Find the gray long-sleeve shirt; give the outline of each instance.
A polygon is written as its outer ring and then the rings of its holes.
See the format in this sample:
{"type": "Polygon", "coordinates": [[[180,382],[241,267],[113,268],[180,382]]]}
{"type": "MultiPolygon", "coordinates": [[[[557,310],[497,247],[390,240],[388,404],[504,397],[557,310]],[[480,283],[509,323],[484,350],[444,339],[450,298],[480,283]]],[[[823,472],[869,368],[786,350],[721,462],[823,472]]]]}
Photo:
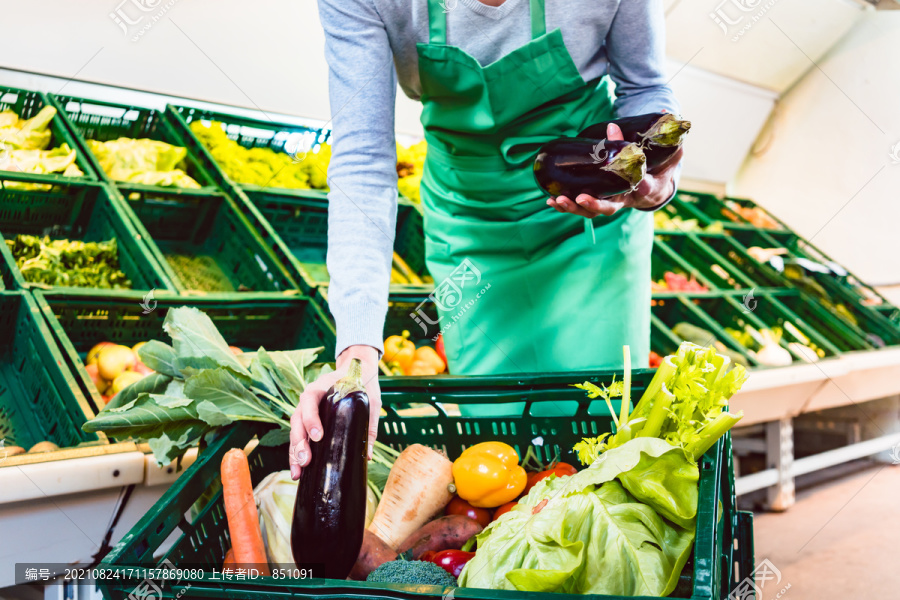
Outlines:
{"type": "MultiPolygon", "coordinates": [[[[325,33],[333,132],[332,154],[328,175],[330,188],[327,266],[331,277],[329,304],[337,326],[337,355],[350,345],[368,345],[383,351],[382,335],[387,306],[397,205],[396,147],[394,133],[394,108],[397,83],[411,99],[421,95],[416,44],[428,42],[427,0],[318,0],[320,17],[325,33]]],[[[546,0],[546,22],[548,32],[560,27],[567,49],[586,82],[608,73],[616,85],[615,115],[626,116],[662,110],[678,113],[680,108],[665,80],[664,18],[662,0],[546,0]]],[[[496,8],[476,0],[443,0],[448,22],[448,43],[461,48],[486,66],[531,40],[529,0],[507,0],[496,8]]]]}

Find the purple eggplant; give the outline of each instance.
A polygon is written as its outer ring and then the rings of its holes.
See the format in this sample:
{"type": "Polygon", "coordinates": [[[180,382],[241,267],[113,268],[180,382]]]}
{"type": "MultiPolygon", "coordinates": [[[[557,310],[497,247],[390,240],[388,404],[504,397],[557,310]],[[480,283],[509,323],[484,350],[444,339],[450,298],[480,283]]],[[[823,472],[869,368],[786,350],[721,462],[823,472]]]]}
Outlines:
{"type": "Polygon", "coordinates": [[[599,140],[605,139],[607,135],[607,127],[610,123],[614,123],[620,127],[625,141],[638,143],[646,155],[648,168],[652,170],[666,162],[677,150],[682,144],[685,136],[691,128],[691,122],[678,119],[670,113],[651,113],[643,115],[628,117],[594,124],[579,133],[577,137],[599,140]]]}
{"type": "Polygon", "coordinates": [[[360,360],[352,359],[347,375],[335,383],[318,406],[323,434],[319,442],[311,441],[311,463],[302,469],[295,503],[291,534],[291,544],[293,557],[298,566],[315,564],[323,567],[323,571],[313,573],[317,577],[344,579],[348,576],[359,554],[363,539],[366,509],[369,400],[362,383],[360,360]]]}
{"type": "Polygon", "coordinates": [[[534,162],[534,177],[541,189],[552,197],[565,196],[573,200],[580,194],[587,194],[597,198],[613,196],[633,190],[644,176],[646,158],[638,144],[623,141],[593,140],[578,138],[560,138],[542,145],[534,162]]]}

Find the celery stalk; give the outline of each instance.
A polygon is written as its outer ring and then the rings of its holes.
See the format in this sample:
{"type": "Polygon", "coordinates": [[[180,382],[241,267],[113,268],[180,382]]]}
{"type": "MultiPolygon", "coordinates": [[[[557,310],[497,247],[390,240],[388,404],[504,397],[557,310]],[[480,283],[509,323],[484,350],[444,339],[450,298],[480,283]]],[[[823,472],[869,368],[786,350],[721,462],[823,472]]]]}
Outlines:
{"type": "Polygon", "coordinates": [[[669,412],[669,410],[676,397],[663,385],[659,393],[655,398],[645,425],[636,437],[661,437],[662,429],[669,412]]]}
{"type": "Polygon", "coordinates": [[[736,414],[726,413],[721,413],[700,432],[701,438],[687,445],[685,449],[696,461],[707,451],[714,445],[716,441],[734,426],[743,417],[743,410],[736,414]]]}

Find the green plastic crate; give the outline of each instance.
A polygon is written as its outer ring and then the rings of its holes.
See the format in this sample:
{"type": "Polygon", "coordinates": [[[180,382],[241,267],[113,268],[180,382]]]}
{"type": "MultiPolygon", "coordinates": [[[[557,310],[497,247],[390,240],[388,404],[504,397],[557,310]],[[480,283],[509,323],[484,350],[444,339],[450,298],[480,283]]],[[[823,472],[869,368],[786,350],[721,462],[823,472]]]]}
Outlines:
{"type": "MultiPolygon", "coordinates": [[[[11,239],[20,234],[47,235],[52,239],[64,239],[88,241],[105,241],[116,238],[120,268],[129,278],[135,290],[172,289],[172,283],[153,258],[127,213],[115,199],[115,193],[102,184],[75,183],[63,180],[53,184],[52,189],[45,191],[11,189],[6,185],[11,181],[20,181],[21,177],[14,174],[1,174],[0,179],[0,234],[11,239]]],[[[8,247],[3,243],[0,247],[0,273],[8,288],[47,288],[42,284],[32,284],[24,280],[8,247]]],[[[60,287],[55,289],[80,289],[73,287],[60,287]]]]}
{"type": "MultiPolygon", "coordinates": [[[[76,151],[76,164],[85,175],[78,177],[64,177],[60,174],[34,174],[32,181],[50,183],[61,180],[80,182],[97,181],[95,170],[65,123],[64,117],[59,110],[50,123],[51,139],[46,149],[50,150],[58,147],[65,142],[71,149],[76,151]]],[[[52,105],[47,95],[41,92],[31,91],[5,86],[0,86],[0,111],[13,110],[21,119],[28,119],[36,115],[47,105],[52,105]]]]}
{"type": "MultiPolygon", "coordinates": [[[[708,298],[687,297],[682,294],[671,298],[657,299],[651,309],[651,314],[669,329],[673,329],[678,323],[685,322],[700,328],[712,334],[711,339],[703,343],[699,340],[689,340],[704,346],[710,345],[715,341],[720,342],[731,351],[743,356],[750,366],[754,367],[758,365],[757,361],[749,355],[747,349],[740,344],[724,330],[724,326],[730,326],[731,320],[735,317],[734,313],[741,313],[740,309],[724,299],[728,296],[708,298]],[[700,305],[704,305],[708,310],[704,310],[700,305]]],[[[678,337],[673,331],[673,336],[678,337]]]]}
{"type": "Polygon", "coordinates": [[[252,221],[240,207],[240,202],[222,193],[186,196],[168,189],[158,188],[154,190],[122,190],[126,195],[118,198],[134,215],[133,223],[179,293],[253,293],[298,294],[297,286],[285,267],[267,245],[252,221]]]}
{"type": "Polygon", "coordinates": [[[106,442],[105,436],[83,432],[80,426],[95,415],[82,393],[57,346],[34,301],[27,292],[0,292],[0,439],[8,446],[17,445],[27,449],[38,442],[51,441],[64,448],[87,442],[106,442]]]}
{"type": "Polygon", "coordinates": [[[705,236],[690,233],[686,234],[660,234],[656,236],[656,240],[665,244],[676,255],[680,257],[698,271],[719,290],[727,291],[734,290],[744,290],[757,287],[757,283],[730,260],[716,251],[707,241],[710,238],[726,236],[705,236]]]}
{"type": "MultiPolygon", "coordinates": [[[[166,110],[191,152],[203,161],[205,166],[216,178],[220,185],[226,188],[236,185],[247,191],[264,191],[273,189],[232,181],[221,169],[212,155],[193,133],[189,125],[195,121],[216,121],[225,124],[228,137],[246,148],[267,148],[277,152],[289,154],[299,148],[314,148],[330,139],[331,129],[276,122],[270,119],[256,119],[204,109],[168,105],[166,110]]],[[[295,195],[301,198],[315,197],[327,198],[325,190],[273,188],[283,195],[295,195]]]]}
{"type": "Polygon", "coordinates": [[[88,351],[97,343],[107,341],[129,346],[152,339],[172,343],[161,327],[169,309],[185,305],[197,307],[209,316],[228,343],[253,352],[261,346],[269,350],[289,350],[319,347],[325,348],[319,357],[329,363],[334,357],[335,333],[330,317],[310,298],[296,297],[263,301],[235,301],[231,295],[213,295],[188,299],[170,294],[161,293],[146,302],[140,294],[126,292],[98,295],[57,294],[37,291],[35,300],[85,395],[98,407],[102,406],[100,395],[84,368],[83,361],[88,351]]]}
{"type": "MultiPolygon", "coordinates": [[[[166,117],[164,110],[145,107],[140,107],[93,99],[84,99],[66,95],[50,94],[49,98],[65,116],[81,150],[101,179],[124,189],[155,190],[161,187],[124,182],[113,181],[101,167],[95,155],[90,150],[84,140],[110,141],[123,137],[135,139],[147,138],[183,147],[186,143],[166,117]]],[[[215,178],[198,158],[189,151],[183,165],[185,172],[199,183],[201,189],[165,188],[180,194],[203,194],[217,190],[215,178]]]]}
{"type": "MultiPolygon", "coordinates": [[[[686,237],[682,235],[675,236],[659,234],[655,236],[651,260],[651,278],[654,283],[665,282],[665,273],[669,272],[695,279],[699,283],[706,287],[709,292],[716,292],[722,289],[727,289],[728,280],[717,275],[709,266],[711,259],[696,252],[697,248],[691,248],[696,251],[692,253],[676,251],[669,242],[686,237]]],[[[677,291],[653,291],[654,297],[682,293],[677,291]]],[[[694,295],[708,292],[687,292],[694,295]]]]}
{"type": "MultiPolygon", "coordinates": [[[[328,224],[328,202],[316,192],[299,192],[290,196],[268,191],[247,191],[246,195],[273,229],[288,251],[295,278],[303,281],[308,289],[328,285],[329,279],[326,264],[328,224]]],[[[420,278],[430,278],[425,262],[423,217],[419,207],[402,198],[399,200],[394,245],[394,250],[420,278]]],[[[411,286],[393,284],[392,288],[396,290],[411,286]]],[[[431,283],[423,286],[412,286],[421,289],[430,289],[431,283]]]]}
{"type": "MultiPolygon", "coordinates": [[[[413,443],[429,444],[456,458],[465,447],[484,440],[503,440],[515,446],[522,455],[538,436],[549,443],[535,448],[545,457],[558,449],[563,460],[574,461],[570,447],[582,438],[610,430],[609,414],[593,415],[588,412],[590,401],[570,384],[587,380],[610,383],[612,372],[560,376],[508,377],[384,380],[381,395],[387,415],[380,422],[379,439],[397,449],[413,443]],[[519,416],[499,418],[480,417],[454,418],[446,415],[439,403],[472,404],[495,403],[499,401],[527,403],[519,416]],[[539,417],[530,415],[539,407],[564,400],[575,407],[567,416],[539,417]],[[401,416],[396,409],[411,402],[433,406],[433,416],[401,416]]],[[[424,586],[378,585],[360,582],[319,579],[289,580],[264,579],[253,582],[213,581],[210,577],[211,568],[219,568],[230,541],[218,482],[220,459],[229,448],[241,447],[266,428],[243,423],[233,426],[212,444],[105,558],[102,566],[116,570],[124,579],[109,578],[98,581],[107,600],[125,599],[141,579],[129,579],[127,566],[156,566],[166,559],[177,568],[204,568],[206,575],[183,578],[180,583],[156,582],[169,598],[190,584],[180,597],[184,600],[196,598],[371,598],[398,599],[442,598],[450,589],[424,586]],[[211,500],[192,521],[184,515],[208,491],[215,491],[211,500]],[[171,549],[160,551],[161,544],[175,531],[177,537],[171,549]]],[[[731,446],[726,436],[701,459],[697,532],[692,558],[688,562],[673,597],[711,600],[726,597],[732,587],[732,570],[749,573],[753,564],[752,546],[734,542],[752,538],[748,520],[736,513],[733,491],[733,470],[726,456],[731,446]]],[[[249,456],[254,486],[270,472],[287,468],[287,447],[269,448],[257,447],[249,456]]],[[[458,598],[499,600],[517,598],[545,600],[583,596],[531,594],[461,588],[453,591],[458,598]]],[[[653,372],[635,372],[634,387],[638,395],[653,372]]]]}

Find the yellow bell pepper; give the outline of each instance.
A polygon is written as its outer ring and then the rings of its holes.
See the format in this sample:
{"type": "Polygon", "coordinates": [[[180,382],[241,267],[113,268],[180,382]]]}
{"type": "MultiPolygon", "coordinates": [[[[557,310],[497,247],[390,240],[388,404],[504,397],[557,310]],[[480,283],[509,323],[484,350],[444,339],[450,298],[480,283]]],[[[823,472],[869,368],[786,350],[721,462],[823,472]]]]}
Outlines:
{"type": "Polygon", "coordinates": [[[402,335],[397,335],[389,336],[384,342],[384,354],[383,358],[386,364],[395,363],[406,374],[408,374],[413,363],[416,349],[415,344],[409,338],[409,331],[403,331],[402,335]]]}
{"type": "Polygon", "coordinates": [[[467,448],[453,464],[452,471],[458,495],[475,507],[486,508],[493,508],[511,501],[520,495],[526,484],[526,472],[518,463],[519,457],[514,448],[502,442],[483,442],[467,448]]]}

